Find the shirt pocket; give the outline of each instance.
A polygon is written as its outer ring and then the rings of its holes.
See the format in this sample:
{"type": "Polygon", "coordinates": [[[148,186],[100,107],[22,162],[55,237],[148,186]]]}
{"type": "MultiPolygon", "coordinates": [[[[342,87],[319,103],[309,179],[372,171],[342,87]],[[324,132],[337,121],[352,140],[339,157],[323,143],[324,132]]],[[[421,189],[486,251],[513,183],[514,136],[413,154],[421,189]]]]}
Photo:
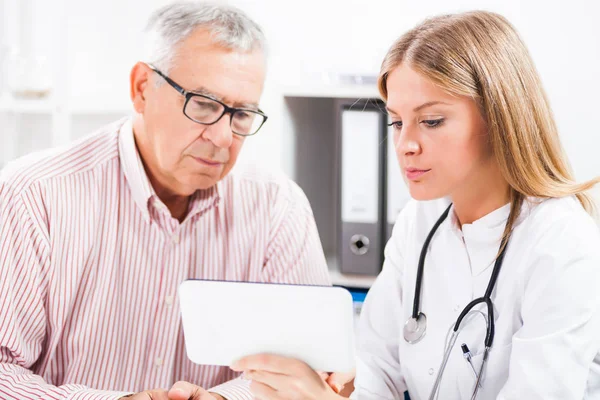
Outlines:
{"type": "MultiPolygon", "coordinates": [[[[510,357],[512,349],[512,343],[492,347],[489,353],[483,373],[483,376],[477,399],[491,399],[496,397],[508,379],[510,357]]],[[[475,387],[476,379],[470,364],[465,360],[462,367],[457,373],[458,385],[462,398],[466,399],[471,397],[475,387]]],[[[483,351],[472,356],[472,364],[478,374],[483,360],[483,351]]]]}

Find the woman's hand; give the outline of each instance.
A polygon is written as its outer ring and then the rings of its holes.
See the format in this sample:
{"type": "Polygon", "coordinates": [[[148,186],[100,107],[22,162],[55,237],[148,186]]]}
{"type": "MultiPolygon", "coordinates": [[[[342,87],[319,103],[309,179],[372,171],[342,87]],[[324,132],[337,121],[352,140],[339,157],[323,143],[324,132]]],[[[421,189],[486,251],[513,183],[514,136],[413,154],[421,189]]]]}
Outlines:
{"type": "Polygon", "coordinates": [[[243,358],[232,365],[232,369],[236,371],[243,371],[246,378],[252,380],[251,390],[257,400],[333,400],[344,399],[333,391],[319,374],[313,370],[305,363],[297,360],[279,356],[266,354],[261,354],[243,358]]]}
{"type": "Polygon", "coordinates": [[[354,389],[354,385],[355,371],[345,373],[338,373],[326,374],[325,381],[334,391],[339,394],[343,397],[348,397],[352,393],[354,389]]]}

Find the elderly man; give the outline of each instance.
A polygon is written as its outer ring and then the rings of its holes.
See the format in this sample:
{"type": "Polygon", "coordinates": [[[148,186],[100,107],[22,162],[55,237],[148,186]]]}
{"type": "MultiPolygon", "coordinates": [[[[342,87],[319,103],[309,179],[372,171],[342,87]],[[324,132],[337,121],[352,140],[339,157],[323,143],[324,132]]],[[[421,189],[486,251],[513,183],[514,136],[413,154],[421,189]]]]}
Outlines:
{"type": "Polygon", "coordinates": [[[148,58],[132,67],[129,86],[135,115],[110,125],[68,147],[28,156],[6,167],[0,175],[0,398],[89,399],[251,399],[248,383],[227,368],[194,365],[186,357],[176,293],[179,284],[187,278],[314,284],[329,284],[329,278],[312,211],[302,191],[287,178],[258,170],[230,172],[247,137],[256,134],[268,117],[258,108],[265,75],[264,39],[260,28],[238,9],[202,3],[178,3],[159,9],[149,20],[147,35],[151,45],[148,58]]]}

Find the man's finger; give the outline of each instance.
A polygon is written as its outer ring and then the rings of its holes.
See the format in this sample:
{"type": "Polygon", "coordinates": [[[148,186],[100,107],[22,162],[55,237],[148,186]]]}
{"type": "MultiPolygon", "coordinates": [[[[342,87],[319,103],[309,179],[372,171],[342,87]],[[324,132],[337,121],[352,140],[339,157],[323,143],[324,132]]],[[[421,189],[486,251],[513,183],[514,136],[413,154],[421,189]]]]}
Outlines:
{"type": "Polygon", "coordinates": [[[162,389],[156,389],[152,390],[148,390],[135,394],[126,396],[121,398],[120,400],[169,400],[169,398],[166,391],[162,389]]]}
{"type": "Polygon", "coordinates": [[[180,381],[175,383],[169,391],[168,394],[170,400],[204,400],[209,393],[200,387],[184,381],[180,381]]]}
{"type": "Polygon", "coordinates": [[[168,398],[166,391],[162,390],[152,390],[147,392],[146,392],[149,397],[149,399],[154,400],[167,400],[168,398]]]}

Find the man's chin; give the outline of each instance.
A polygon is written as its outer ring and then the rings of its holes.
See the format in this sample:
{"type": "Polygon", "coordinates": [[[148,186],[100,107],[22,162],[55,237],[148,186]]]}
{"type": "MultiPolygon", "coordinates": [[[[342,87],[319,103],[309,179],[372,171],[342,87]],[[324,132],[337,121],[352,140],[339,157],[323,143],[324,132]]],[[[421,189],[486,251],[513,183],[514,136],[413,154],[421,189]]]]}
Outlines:
{"type": "Polygon", "coordinates": [[[194,193],[199,190],[207,190],[215,186],[218,181],[218,179],[195,179],[194,182],[189,185],[190,191],[190,195],[194,193]]]}
{"type": "Polygon", "coordinates": [[[213,187],[222,179],[221,175],[213,174],[195,174],[189,177],[185,185],[190,193],[190,195],[194,193],[199,190],[205,190],[209,189],[213,187]]]}

